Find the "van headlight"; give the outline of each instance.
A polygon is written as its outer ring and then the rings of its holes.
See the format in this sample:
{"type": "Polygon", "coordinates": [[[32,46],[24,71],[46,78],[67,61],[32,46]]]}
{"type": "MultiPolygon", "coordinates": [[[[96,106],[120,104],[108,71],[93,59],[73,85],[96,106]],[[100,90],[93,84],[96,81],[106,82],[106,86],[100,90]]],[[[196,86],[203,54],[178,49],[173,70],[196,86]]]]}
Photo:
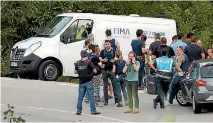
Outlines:
{"type": "Polygon", "coordinates": [[[38,42],[33,44],[27,48],[24,54],[24,57],[27,56],[32,53],[40,47],[42,43],[41,42],[41,41],[38,42]]]}

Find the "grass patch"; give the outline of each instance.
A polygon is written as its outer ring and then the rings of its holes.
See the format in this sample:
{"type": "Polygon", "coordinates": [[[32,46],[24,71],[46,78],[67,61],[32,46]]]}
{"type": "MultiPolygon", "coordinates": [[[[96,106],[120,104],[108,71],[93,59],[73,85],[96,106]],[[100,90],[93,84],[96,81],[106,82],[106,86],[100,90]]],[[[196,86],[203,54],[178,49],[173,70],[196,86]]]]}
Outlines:
{"type": "Polygon", "coordinates": [[[72,83],[78,84],[79,82],[78,78],[68,77],[60,77],[55,81],[59,82],[63,82],[72,83]]]}

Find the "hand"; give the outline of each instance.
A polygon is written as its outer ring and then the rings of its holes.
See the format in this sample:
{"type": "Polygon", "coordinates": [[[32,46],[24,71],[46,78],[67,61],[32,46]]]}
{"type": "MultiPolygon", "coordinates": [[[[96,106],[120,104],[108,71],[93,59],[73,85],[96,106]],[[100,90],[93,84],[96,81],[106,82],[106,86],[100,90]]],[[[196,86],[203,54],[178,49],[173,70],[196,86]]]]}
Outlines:
{"type": "Polygon", "coordinates": [[[105,62],[108,62],[108,59],[106,58],[102,60],[105,62]]]}
{"type": "Polygon", "coordinates": [[[132,58],[132,63],[135,63],[135,57],[132,58]]]}
{"type": "Polygon", "coordinates": [[[129,65],[131,61],[132,60],[128,59],[127,60],[126,64],[129,65]]]}

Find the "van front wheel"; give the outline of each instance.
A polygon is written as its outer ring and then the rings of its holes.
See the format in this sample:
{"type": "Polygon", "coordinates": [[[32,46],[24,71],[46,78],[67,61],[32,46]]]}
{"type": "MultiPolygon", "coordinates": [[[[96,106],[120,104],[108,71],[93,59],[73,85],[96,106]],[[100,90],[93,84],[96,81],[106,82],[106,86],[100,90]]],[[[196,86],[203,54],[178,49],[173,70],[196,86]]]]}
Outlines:
{"type": "Polygon", "coordinates": [[[40,66],[39,65],[38,74],[40,79],[46,81],[54,81],[58,79],[60,70],[59,67],[59,66],[56,62],[51,60],[47,60],[47,61],[42,62],[40,66]]]}

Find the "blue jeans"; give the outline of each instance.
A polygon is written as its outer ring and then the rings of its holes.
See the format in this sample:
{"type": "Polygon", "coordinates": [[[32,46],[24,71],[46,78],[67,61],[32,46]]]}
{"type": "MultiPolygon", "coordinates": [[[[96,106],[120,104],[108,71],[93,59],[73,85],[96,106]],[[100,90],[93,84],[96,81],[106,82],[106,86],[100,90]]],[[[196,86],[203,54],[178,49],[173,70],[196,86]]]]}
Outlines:
{"type": "Polygon", "coordinates": [[[167,93],[169,88],[168,87],[170,83],[170,80],[164,78],[158,77],[154,78],[156,79],[157,89],[158,94],[155,100],[157,104],[159,101],[160,103],[160,105],[164,105],[164,99],[166,95],[166,93],[167,93]]]}
{"type": "Polygon", "coordinates": [[[89,101],[90,103],[90,108],[91,112],[96,112],[96,110],[94,98],[94,90],[93,83],[91,82],[86,82],[88,83],[80,84],[79,85],[79,90],[78,90],[79,92],[77,106],[77,112],[81,113],[82,111],[82,105],[83,99],[85,95],[86,91],[87,92],[89,101]]]}
{"type": "Polygon", "coordinates": [[[169,96],[170,94],[169,99],[169,103],[173,104],[173,100],[175,97],[175,96],[180,89],[180,83],[179,83],[182,79],[182,77],[175,75],[174,75],[172,79],[172,81],[170,85],[170,92],[169,96]]]}
{"type": "MultiPolygon", "coordinates": [[[[127,101],[128,101],[126,87],[126,83],[125,76],[119,75],[117,79],[116,77],[117,81],[117,82],[121,88],[121,90],[123,94],[124,100],[127,101]]],[[[122,97],[121,100],[122,102],[122,97]]]]}
{"type": "Polygon", "coordinates": [[[140,64],[140,68],[138,73],[139,87],[144,86],[143,84],[142,86],[143,82],[143,76],[145,64],[145,61],[143,60],[139,60],[140,64]]]}

